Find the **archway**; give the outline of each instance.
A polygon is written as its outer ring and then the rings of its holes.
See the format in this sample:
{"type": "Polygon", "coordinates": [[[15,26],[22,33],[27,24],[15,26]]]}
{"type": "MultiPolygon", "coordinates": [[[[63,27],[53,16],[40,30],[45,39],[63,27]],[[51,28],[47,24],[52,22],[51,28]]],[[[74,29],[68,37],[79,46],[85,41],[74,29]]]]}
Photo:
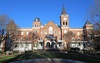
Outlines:
{"type": "Polygon", "coordinates": [[[51,44],[51,48],[57,48],[57,46],[55,42],[52,42],[51,44]]]}
{"type": "Polygon", "coordinates": [[[46,48],[50,48],[50,42],[47,42],[46,44],[46,48]]]}

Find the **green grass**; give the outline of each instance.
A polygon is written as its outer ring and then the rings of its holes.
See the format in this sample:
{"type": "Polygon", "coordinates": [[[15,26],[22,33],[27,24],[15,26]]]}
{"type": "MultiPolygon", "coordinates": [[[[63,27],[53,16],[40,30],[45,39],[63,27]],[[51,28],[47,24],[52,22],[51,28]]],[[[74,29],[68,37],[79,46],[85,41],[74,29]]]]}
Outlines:
{"type": "Polygon", "coordinates": [[[10,55],[12,56],[8,56],[0,57],[0,63],[3,63],[7,61],[16,57],[18,55],[10,55]]]}
{"type": "Polygon", "coordinates": [[[75,60],[82,61],[90,63],[100,63],[100,58],[88,55],[78,54],[67,53],[66,55],[66,53],[52,52],[31,52],[33,53],[29,53],[16,55],[7,56],[0,58],[0,62],[2,63],[5,62],[9,62],[21,60],[33,59],[42,58],[58,58],[67,59],[71,59],[75,60]]]}

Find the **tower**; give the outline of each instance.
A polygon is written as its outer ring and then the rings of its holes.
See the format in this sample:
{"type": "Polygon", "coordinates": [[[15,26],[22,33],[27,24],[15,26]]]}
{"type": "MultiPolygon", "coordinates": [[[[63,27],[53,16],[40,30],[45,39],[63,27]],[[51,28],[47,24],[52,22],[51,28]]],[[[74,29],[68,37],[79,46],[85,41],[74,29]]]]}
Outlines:
{"type": "Polygon", "coordinates": [[[35,18],[34,22],[33,23],[33,27],[40,27],[41,25],[40,19],[39,18],[35,18]]]}
{"type": "Polygon", "coordinates": [[[93,38],[93,25],[88,19],[83,27],[84,40],[89,41],[90,42],[93,38]]]}
{"type": "Polygon", "coordinates": [[[40,29],[41,25],[40,18],[35,18],[35,19],[33,23],[33,31],[36,37],[37,35],[38,37],[36,39],[40,38],[40,29]]]}
{"type": "Polygon", "coordinates": [[[68,14],[67,14],[65,9],[63,5],[62,11],[60,17],[60,21],[61,33],[61,39],[64,40],[66,40],[64,38],[64,34],[68,33],[66,32],[69,31],[69,18],[68,14]]]}
{"type": "Polygon", "coordinates": [[[69,27],[69,19],[68,14],[67,14],[65,9],[63,5],[62,11],[60,17],[60,26],[63,27],[69,27]]]}

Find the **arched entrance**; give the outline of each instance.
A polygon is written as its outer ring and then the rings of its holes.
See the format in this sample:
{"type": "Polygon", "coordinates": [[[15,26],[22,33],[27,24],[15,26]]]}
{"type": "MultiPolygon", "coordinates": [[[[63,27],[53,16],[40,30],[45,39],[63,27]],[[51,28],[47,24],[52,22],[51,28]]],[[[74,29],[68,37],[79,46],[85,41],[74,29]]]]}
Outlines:
{"type": "Polygon", "coordinates": [[[47,42],[46,44],[46,48],[50,48],[50,42],[47,42]]]}
{"type": "Polygon", "coordinates": [[[51,48],[57,48],[57,46],[55,42],[52,42],[51,44],[51,48]]]}
{"type": "Polygon", "coordinates": [[[46,42],[46,48],[51,49],[56,49],[57,47],[57,46],[56,42],[52,41],[54,42],[46,42]]]}

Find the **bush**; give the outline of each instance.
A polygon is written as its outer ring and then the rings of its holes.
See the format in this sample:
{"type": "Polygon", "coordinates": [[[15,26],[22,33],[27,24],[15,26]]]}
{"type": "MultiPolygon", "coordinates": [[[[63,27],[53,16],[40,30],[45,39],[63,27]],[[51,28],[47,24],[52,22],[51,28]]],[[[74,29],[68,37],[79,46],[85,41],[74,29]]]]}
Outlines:
{"type": "Polygon", "coordinates": [[[71,51],[74,52],[79,52],[81,50],[78,48],[71,48],[71,51]]]}

